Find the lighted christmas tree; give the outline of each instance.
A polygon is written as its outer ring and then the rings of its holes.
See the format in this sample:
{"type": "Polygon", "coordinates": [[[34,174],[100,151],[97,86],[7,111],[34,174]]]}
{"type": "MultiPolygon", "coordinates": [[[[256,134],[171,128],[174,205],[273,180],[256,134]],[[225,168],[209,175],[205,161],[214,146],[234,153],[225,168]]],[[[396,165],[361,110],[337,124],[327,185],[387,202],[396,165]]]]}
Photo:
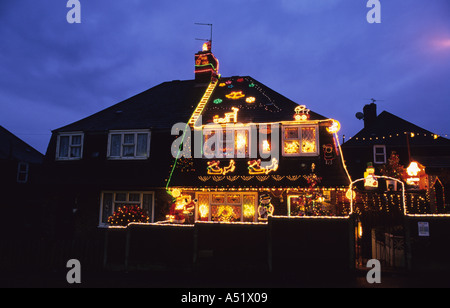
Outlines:
{"type": "Polygon", "coordinates": [[[399,155],[394,151],[392,151],[390,156],[388,160],[388,163],[380,168],[382,175],[394,178],[399,180],[403,180],[403,174],[405,173],[405,169],[400,163],[399,155]]]}
{"type": "Polygon", "coordinates": [[[137,205],[125,205],[120,207],[115,211],[113,215],[108,218],[108,224],[115,226],[126,226],[130,223],[134,222],[143,223],[148,223],[149,218],[146,212],[137,205]]]}

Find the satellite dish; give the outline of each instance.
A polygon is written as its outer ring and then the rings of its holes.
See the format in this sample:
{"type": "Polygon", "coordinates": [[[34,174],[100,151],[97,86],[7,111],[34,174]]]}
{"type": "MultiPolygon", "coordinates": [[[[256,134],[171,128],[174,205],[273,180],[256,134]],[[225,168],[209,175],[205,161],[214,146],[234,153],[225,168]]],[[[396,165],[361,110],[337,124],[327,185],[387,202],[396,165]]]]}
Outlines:
{"type": "Polygon", "coordinates": [[[360,120],[364,119],[364,114],[361,112],[357,112],[355,116],[356,116],[356,118],[360,120]]]}

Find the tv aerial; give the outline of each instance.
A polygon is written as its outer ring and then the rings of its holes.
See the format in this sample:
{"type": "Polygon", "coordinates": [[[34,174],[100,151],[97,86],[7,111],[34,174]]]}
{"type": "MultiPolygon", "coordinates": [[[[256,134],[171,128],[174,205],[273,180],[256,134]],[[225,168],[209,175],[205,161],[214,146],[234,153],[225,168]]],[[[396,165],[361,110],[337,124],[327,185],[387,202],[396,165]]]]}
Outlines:
{"type": "Polygon", "coordinates": [[[210,28],[210,38],[208,39],[196,38],[196,40],[209,42],[212,43],[213,31],[213,24],[205,23],[194,23],[195,25],[204,26],[209,26],[210,28]]]}

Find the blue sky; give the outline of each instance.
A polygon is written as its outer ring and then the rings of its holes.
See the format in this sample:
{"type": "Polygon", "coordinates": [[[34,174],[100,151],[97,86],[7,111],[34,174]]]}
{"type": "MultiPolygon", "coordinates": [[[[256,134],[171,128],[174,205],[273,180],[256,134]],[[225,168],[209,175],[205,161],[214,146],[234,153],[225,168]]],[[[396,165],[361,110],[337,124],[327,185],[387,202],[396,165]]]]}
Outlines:
{"type": "Polygon", "coordinates": [[[195,22],[214,24],[213,51],[220,61],[221,76],[249,75],[287,97],[325,116],[338,119],[347,138],[357,133],[364,125],[354,117],[372,97],[378,100],[378,111],[386,110],[411,122],[440,135],[450,134],[448,126],[450,113],[450,0],[381,0],[381,24],[369,24],[365,18],[369,9],[366,0],[282,0],[276,1],[254,0],[203,1],[197,0],[129,0],[125,1],[81,0],[81,24],[68,24],[66,0],[1,0],[0,5],[0,124],[40,151],[45,153],[52,130],[76,121],[166,81],[193,79],[194,55],[202,46],[195,38],[209,38],[209,27],[195,26],[195,22]]]}

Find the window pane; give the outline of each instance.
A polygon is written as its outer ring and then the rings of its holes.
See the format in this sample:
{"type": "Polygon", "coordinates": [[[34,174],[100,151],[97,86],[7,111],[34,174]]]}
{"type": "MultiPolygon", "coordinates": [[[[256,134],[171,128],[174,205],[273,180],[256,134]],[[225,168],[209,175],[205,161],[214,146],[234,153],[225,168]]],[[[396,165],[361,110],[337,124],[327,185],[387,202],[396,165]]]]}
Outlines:
{"type": "Polygon", "coordinates": [[[69,155],[69,136],[60,136],[59,149],[59,157],[68,157],[69,155]]]}
{"type": "Polygon", "coordinates": [[[284,153],[287,154],[299,154],[300,152],[300,145],[298,141],[285,141],[284,144],[284,153]]]}
{"type": "Polygon", "coordinates": [[[248,222],[252,222],[254,219],[256,211],[255,210],[255,196],[253,195],[244,195],[243,198],[243,211],[244,221],[248,222]]]}
{"type": "Polygon", "coordinates": [[[136,156],[141,157],[145,157],[149,154],[147,152],[148,134],[146,133],[144,134],[138,134],[137,137],[137,143],[136,156]]]}
{"type": "Polygon", "coordinates": [[[383,154],[384,156],[385,149],[384,147],[376,147],[375,150],[377,154],[383,154]]]}
{"type": "Polygon", "coordinates": [[[102,223],[107,223],[109,217],[113,214],[112,197],[112,193],[104,193],[103,195],[102,214],[102,223]]]}
{"type": "Polygon", "coordinates": [[[124,137],[124,144],[134,144],[134,139],[135,135],[133,134],[125,134],[124,137]]]}
{"type": "Polygon", "coordinates": [[[133,157],[134,155],[134,145],[130,146],[124,146],[123,149],[123,156],[126,157],[133,157]]]}
{"type": "Polygon", "coordinates": [[[316,151],[316,132],[315,128],[302,128],[302,152],[305,153],[315,153],[316,151]]]}
{"type": "Polygon", "coordinates": [[[147,213],[150,219],[151,219],[152,215],[152,194],[144,194],[143,197],[143,202],[142,207],[147,213]]]}
{"type": "Polygon", "coordinates": [[[247,130],[243,130],[239,131],[236,131],[236,139],[235,141],[236,149],[238,157],[244,157],[248,156],[248,147],[249,143],[248,132],[247,130]]]}
{"type": "Polygon", "coordinates": [[[126,201],[126,193],[117,193],[115,199],[115,201],[126,201]]]}
{"type": "Polygon", "coordinates": [[[287,128],[285,129],[285,133],[284,138],[287,139],[299,139],[298,128],[296,127],[290,127],[292,128],[287,128]]]}
{"type": "Polygon", "coordinates": [[[140,194],[138,193],[130,193],[129,196],[129,201],[136,202],[140,202],[140,194]]]}
{"type": "Polygon", "coordinates": [[[110,156],[115,157],[120,157],[121,136],[120,134],[119,134],[115,134],[111,135],[110,154],[110,156]]]}
{"type": "Polygon", "coordinates": [[[73,147],[75,146],[71,147],[71,152],[70,157],[74,158],[78,158],[81,157],[81,148],[82,147],[78,146],[73,147]]]}
{"type": "Polygon", "coordinates": [[[241,203],[241,199],[239,194],[231,194],[227,195],[227,203],[234,204],[239,204],[241,203]]]}
{"type": "Polygon", "coordinates": [[[70,144],[75,145],[81,145],[81,135],[75,135],[73,136],[72,137],[72,143],[70,144]]]}

